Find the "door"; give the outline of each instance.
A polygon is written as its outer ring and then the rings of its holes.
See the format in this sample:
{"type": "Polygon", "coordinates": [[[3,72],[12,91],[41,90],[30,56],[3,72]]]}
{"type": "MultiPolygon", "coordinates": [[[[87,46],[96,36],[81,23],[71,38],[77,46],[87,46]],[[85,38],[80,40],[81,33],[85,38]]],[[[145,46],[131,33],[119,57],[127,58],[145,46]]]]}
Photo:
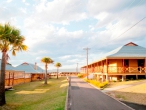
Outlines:
{"type": "Polygon", "coordinates": [[[125,66],[124,72],[129,72],[129,61],[130,60],[126,59],[124,61],[124,68],[125,66]]]}
{"type": "Polygon", "coordinates": [[[141,59],[136,60],[138,61],[138,71],[142,72],[141,71],[141,70],[144,66],[144,61],[145,60],[141,59]]]}

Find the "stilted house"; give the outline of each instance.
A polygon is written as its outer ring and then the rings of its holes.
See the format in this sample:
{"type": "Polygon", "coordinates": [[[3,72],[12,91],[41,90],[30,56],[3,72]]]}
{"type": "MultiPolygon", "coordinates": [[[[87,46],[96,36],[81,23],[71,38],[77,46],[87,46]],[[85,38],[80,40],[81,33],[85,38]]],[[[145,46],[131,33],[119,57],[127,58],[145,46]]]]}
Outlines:
{"type": "Polygon", "coordinates": [[[25,63],[23,63],[15,68],[15,70],[20,71],[21,70],[22,72],[22,69],[25,73],[25,80],[30,82],[31,81],[39,80],[44,78],[44,70],[38,66],[37,66],[36,62],[34,66],[34,64],[23,62],[25,63]]]}
{"type": "MultiPolygon", "coordinates": [[[[5,86],[11,86],[16,85],[22,83],[24,83],[24,71],[15,71],[15,67],[13,67],[10,63],[6,63],[5,79],[5,86]]],[[[1,59],[0,61],[0,71],[1,69],[1,59]]]]}
{"type": "MultiPolygon", "coordinates": [[[[146,77],[146,48],[139,46],[136,44],[132,42],[129,43],[114,50],[108,53],[102,58],[88,65],[88,70],[89,74],[92,73],[93,73],[95,78],[98,80],[103,80],[101,81],[108,80],[110,81],[115,80],[122,80],[122,81],[126,79],[133,78],[133,79],[144,78],[146,77]]],[[[82,68],[81,66],[81,73],[86,73],[87,69],[87,66],[83,66],[82,68]]]]}

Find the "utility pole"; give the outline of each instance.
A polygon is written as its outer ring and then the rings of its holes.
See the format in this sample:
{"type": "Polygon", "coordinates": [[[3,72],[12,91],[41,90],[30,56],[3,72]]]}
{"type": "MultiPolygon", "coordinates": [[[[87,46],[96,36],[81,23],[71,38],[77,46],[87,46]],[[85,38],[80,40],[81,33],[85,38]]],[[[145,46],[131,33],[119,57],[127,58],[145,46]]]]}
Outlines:
{"type": "Polygon", "coordinates": [[[86,50],[87,54],[87,65],[86,70],[87,78],[88,80],[88,50],[90,50],[90,48],[89,49],[88,47],[83,49],[86,50]]]}
{"type": "Polygon", "coordinates": [[[78,75],[78,62],[77,64],[77,68],[76,71],[78,75]]]}

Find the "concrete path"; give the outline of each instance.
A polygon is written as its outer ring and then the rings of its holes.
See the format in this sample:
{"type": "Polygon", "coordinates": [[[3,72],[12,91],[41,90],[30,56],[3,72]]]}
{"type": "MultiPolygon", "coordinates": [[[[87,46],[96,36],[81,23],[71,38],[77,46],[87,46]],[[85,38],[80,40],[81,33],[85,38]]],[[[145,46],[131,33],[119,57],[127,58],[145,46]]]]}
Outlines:
{"type": "Polygon", "coordinates": [[[106,95],[99,90],[95,88],[89,84],[83,81],[83,80],[76,77],[71,77],[70,89],[69,92],[70,96],[70,100],[69,102],[70,106],[69,109],[72,110],[133,110],[133,109],[122,103],[106,95]]]}
{"type": "Polygon", "coordinates": [[[106,88],[103,90],[101,91],[103,92],[107,92],[117,90],[126,88],[130,87],[135,86],[146,83],[146,80],[142,80],[144,81],[136,82],[135,82],[131,84],[127,84],[123,85],[110,88],[106,88]]]}

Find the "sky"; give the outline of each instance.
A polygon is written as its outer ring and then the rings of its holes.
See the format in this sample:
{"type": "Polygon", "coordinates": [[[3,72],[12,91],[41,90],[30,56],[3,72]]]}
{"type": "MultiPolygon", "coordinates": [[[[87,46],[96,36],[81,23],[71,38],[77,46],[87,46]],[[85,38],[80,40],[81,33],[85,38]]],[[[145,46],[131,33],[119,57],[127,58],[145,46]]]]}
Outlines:
{"type": "Polygon", "coordinates": [[[49,65],[49,69],[55,69],[54,65],[56,62],[60,62],[62,65],[61,69],[76,69],[78,64],[78,69],[86,64],[86,50],[83,48],[91,48],[88,52],[88,60],[90,64],[95,61],[101,57],[106,53],[118,47],[126,44],[130,42],[133,42],[141,46],[146,47],[146,0],[0,0],[0,23],[4,24],[9,22],[13,26],[21,31],[21,35],[25,36],[25,43],[28,47],[28,51],[24,52],[18,52],[16,56],[12,56],[10,52],[8,53],[10,57],[9,61],[13,66],[17,66],[25,62],[34,64],[36,62],[38,66],[42,67],[44,70],[44,65],[41,61],[41,58],[45,57],[49,57],[54,60],[54,64],[49,65]]]}

